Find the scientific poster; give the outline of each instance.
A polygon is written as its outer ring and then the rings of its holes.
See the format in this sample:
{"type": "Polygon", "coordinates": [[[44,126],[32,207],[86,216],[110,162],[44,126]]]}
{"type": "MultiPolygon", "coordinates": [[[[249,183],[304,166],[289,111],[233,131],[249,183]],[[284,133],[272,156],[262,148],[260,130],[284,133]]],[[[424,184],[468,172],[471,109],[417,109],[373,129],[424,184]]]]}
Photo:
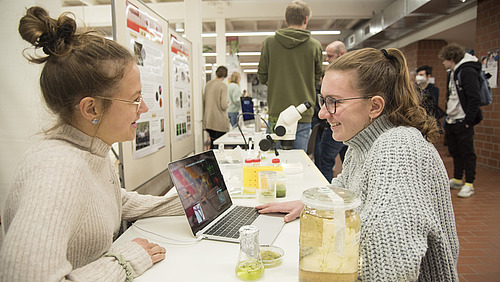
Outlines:
{"type": "Polygon", "coordinates": [[[172,66],[171,72],[172,91],[172,106],[174,126],[174,140],[177,141],[184,139],[192,134],[192,122],[191,118],[192,110],[191,78],[189,61],[190,51],[187,44],[173,35],[172,34],[170,39],[171,53],[170,51],[172,66]]]}
{"type": "Polygon", "coordinates": [[[159,21],[153,15],[140,10],[135,6],[128,2],[126,11],[127,23],[127,40],[129,47],[137,57],[137,64],[140,70],[142,87],[142,93],[144,101],[149,109],[148,112],[142,114],[137,122],[136,138],[133,142],[133,159],[137,159],[153,153],[165,146],[165,97],[163,81],[165,81],[164,76],[164,69],[165,59],[163,53],[164,36],[163,29],[159,21]]]}

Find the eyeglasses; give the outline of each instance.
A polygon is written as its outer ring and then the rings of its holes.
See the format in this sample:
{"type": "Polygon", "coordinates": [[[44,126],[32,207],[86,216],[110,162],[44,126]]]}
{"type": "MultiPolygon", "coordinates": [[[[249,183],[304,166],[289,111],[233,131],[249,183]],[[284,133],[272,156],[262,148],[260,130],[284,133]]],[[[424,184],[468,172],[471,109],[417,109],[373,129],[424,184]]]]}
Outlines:
{"type": "Polygon", "coordinates": [[[96,98],[108,100],[111,100],[125,103],[137,105],[137,112],[138,112],[141,106],[143,99],[143,97],[141,93],[140,96],[134,100],[129,100],[117,98],[113,98],[100,96],[93,96],[96,98]]]}
{"type": "Polygon", "coordinates": [[[361,97],[357,97],[340,99],[336,99],[329,96],[325,97],[325,98],[320,94],[317,95],[320,108],[321,106],[322,108],[326,101],[326,108],[328,112],[332,115],[336,113],[337,103],[337,102],[342,101],[360,99],[369,99],[373,97],[374,96],[361,97]]]}

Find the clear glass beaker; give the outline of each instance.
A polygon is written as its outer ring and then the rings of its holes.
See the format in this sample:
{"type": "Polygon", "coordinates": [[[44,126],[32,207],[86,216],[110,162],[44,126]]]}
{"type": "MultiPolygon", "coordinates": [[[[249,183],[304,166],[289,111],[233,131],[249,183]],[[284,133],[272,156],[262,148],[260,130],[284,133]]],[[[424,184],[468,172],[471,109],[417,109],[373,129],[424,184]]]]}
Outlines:
{"type": "Polygon", "coordinates": [[[259,179],[258,198],[259,203],[263,204],[268,203],[274,202],[276,198],[276,189],[277,171],[259,171],[258,174],[259,179]]]}

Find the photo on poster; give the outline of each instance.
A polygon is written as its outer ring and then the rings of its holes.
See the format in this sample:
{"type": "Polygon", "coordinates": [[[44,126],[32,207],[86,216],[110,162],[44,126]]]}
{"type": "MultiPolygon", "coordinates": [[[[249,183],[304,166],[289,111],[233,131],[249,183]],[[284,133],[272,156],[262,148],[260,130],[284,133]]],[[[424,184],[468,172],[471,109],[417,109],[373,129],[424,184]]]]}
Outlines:
{"type": "Polygon", "coordinates": [[[136,137],[136,147],[136,151],[141,150],[139,149],[145,148],[150,146],[150,125],[148,121],[144,122],[141,122],[137,124],[136,137]]]}

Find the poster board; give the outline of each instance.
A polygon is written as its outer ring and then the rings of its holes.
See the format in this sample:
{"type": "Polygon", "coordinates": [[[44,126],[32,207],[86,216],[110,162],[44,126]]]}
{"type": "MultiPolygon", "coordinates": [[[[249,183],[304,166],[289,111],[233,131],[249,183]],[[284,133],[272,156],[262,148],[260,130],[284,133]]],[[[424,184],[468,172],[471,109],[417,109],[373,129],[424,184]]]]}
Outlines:
{"type": "Polygon", "coordinates": [[[135,190],[140,186],[167,169],[168,164],[171,160],[170,149],[170,130],[166,127],[170,124],[169,107],[169,61],[168,21],[149,8],[143,2],[136,0],[113,0],[112,5],[113,32],[114,40],[130,49],[138,57],[137,64],[141,73],[142,93],[144,101],[150,110],[142,114],[137,122],[138,126],[135,139],[131,142],[124,142],[119,144],[120,174],[122,181],[122,186],[129,191],[135,190]]]}
{"type": "Polygon", "coordinates": [[[169,35],[170,91],[170,109],[171,154],[172,160],[176,160],[185,157],[194,152],[194,118],[193,114],[194,110],[193,103],[193,86],[192,75],[193,71],[192,60],[192,43],[169,27],[169,35]]]}

